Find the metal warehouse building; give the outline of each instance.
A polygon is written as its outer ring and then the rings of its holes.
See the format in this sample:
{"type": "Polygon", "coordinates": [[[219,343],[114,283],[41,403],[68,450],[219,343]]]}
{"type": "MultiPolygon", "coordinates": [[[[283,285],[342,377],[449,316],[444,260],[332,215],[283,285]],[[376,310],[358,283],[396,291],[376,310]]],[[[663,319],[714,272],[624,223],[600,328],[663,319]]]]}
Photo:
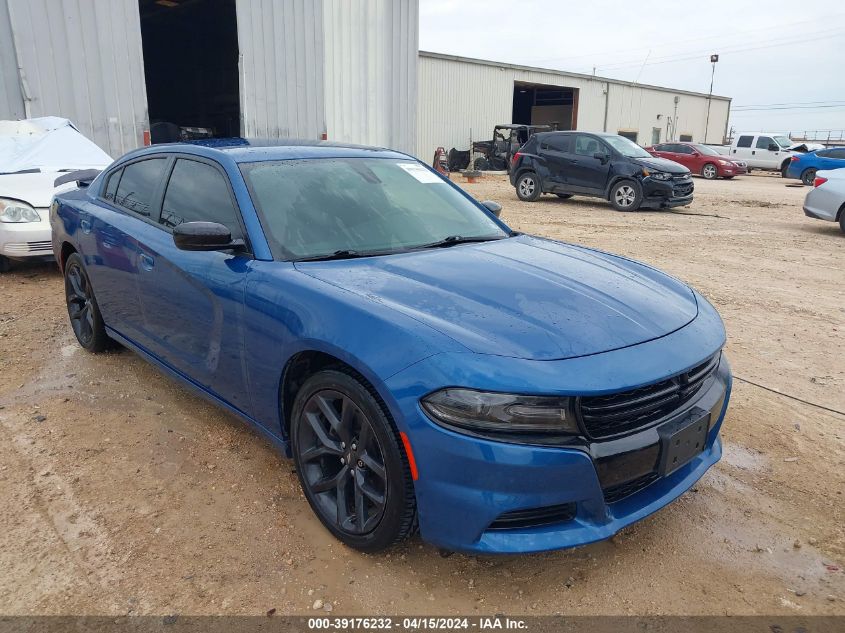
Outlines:
{"type": "Polygon", "coordinates": [[[0,120],[54,115],[69,118],[86,135],[115,157],[144,143],[152,123],[212,128],[218,136],[328,139],[393,147],[411,152],[415,149],[418,29],[418,0],[0,0],[0,120]]]}
{"type": "Polygon", "coordinates": [[[560,129],[619,132],[644,145],[669,139],[721,142],[726,130],[730,99],[713,96],[706,137],[707,95],[584,75],[418,51],[418,0],[0,0],[0,120],[54,115],[71,119],[84,134],[115,157],[146,142],[157,130],[187,127],[209,128],[218,136],[321,139],[385,146],[413,153],[429,162],[436,147],[469,149],[471,140],[491,139],[493,126],[502,123],[553,123],[560,129]]]}
{"type": "Polygon", "coordinates": [[[713,95],[706,135],[708,95],[592,76],[420,51],[419,56],[419,87],[417,156],[430,161],[436,147],[468,149],[471,141],[491,139],[494,125],[503,123],[552,124],[563,130],[601,131],[622,134],[645,146],[667,140],[687,140],[720,144],[727,132],[730,98],[713,95]]]}

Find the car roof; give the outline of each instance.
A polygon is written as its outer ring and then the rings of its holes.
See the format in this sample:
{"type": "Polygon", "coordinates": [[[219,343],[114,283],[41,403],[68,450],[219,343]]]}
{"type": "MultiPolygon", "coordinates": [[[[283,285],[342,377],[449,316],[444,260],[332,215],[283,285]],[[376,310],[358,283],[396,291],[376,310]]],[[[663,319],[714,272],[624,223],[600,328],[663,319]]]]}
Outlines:
{"type": "Polygon", "coordinates": [[[616,137],[621,136],[617,134],[576,130],[557,130],[559,131],[554,131],[538,133],[533,136],[538,137],[545,137],[559,135],[582,134],[601,138],[604,137],[616,137]]]}
{"type": "Polygon", "coordinates": [[[225,159],[240,163],[295,159],[368,157],[377,158],[412,159],[408,154],[384,148],[324,141],[293,139],[262,139],[226,138],[156,144],[130,152],[122,157],[120,161],[137,158],[150,154],[173,153],[186,153],[218,160],[225,159]]]}

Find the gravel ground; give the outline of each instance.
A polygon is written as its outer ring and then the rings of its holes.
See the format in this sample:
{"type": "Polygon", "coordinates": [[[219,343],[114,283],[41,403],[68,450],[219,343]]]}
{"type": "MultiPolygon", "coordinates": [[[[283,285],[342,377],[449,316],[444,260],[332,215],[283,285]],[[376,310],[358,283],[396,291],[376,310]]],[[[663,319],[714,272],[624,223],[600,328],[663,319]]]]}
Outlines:
{"type": "Polygon", "coordinates": [[[479,199],[494,199],[504,204],[503,218],[516,229],[617,252],[653,264],[696,286],[718,307],[728,327],[728,353],[737,376],[794,398],[738,380],[724,427],[725,458],[677,502],[608,541],[568,551],[520,557],[442,557],[417,538],[382,555],[362,555],[335,542],[313,517],[299,489],[291,464],[240,422],[199,399],[127,350],[94,357],[78,349],[67,323],[60,276],[53,266],[25,266],[0,279],[0,614],[218,614],[314,614],[316,608],[346,614],[465,614],[507,612],[525,614],[845,614],[845,533],[843,529],[845,418],[793,398],[845,412],[845,288],[845,237],[834,224],[805,219],[800,209],[805,189],[787,187],[781,178],[757,174],[732,181],[696,181],[696,200],[690,207],[668,212],[616,213],[603,201],[546,197],[532,204],[520,203],[504,177],[489,177],[464,187],[479,199]]]}

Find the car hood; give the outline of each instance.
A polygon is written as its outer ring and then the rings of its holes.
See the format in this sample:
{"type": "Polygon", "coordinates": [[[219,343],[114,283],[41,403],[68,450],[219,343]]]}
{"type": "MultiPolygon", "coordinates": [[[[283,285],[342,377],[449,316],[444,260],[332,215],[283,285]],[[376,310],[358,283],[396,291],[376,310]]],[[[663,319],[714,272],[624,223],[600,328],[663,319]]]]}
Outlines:
{"type": "Polygon", "coordinates": [[[49,206],[54,195],[63,192],[77,188],[76,184],[72,182],[55,187],[53,183],[59,177],[65,174],[65,172],[46,171],[46,172],[7,174],[0,174],[0,197],[11,198],[23,201],[37,208],[45,208],[49,206]]]}
{"type": "Polygon", "coordinates": [[[659,171],[675,174],[683,174],[691,172],[688,168],[674,161],[663,158],[655,157],[649,158],[635,158],[630,160],[649,169],[659,171]]]}
{"type": "Polygon", "coordinates": [[[473,352],[537,360],[563,359],[599,353],[637,344],[669,334],[689,323],[697,315],[698,307],[692,291],[679,281],[645,265],[597,251],[528,236],[521,236],[497,241],[378,257],[295,264],[298,270],[310,276],[399,311],[447,335],[473,352]]]}

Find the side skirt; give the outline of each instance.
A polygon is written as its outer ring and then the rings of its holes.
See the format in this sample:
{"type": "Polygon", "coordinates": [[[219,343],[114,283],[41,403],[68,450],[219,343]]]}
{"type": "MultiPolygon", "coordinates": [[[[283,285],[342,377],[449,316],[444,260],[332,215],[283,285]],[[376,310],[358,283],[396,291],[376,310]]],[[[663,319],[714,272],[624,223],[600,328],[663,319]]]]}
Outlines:
{"type": "Polygon", "coordinates": [[[292,455],[290,446],[287,440],[273,433],[254,419],[239,409],[233,406],[196,382],[186,375],[171,367],[140,346],[120,334],[106,325],[106,330],[109,337],[135,352],[142,358],[176,380],[190,388],[193,392],[246,422],[268,440],[289,459],[292,455]]]}

